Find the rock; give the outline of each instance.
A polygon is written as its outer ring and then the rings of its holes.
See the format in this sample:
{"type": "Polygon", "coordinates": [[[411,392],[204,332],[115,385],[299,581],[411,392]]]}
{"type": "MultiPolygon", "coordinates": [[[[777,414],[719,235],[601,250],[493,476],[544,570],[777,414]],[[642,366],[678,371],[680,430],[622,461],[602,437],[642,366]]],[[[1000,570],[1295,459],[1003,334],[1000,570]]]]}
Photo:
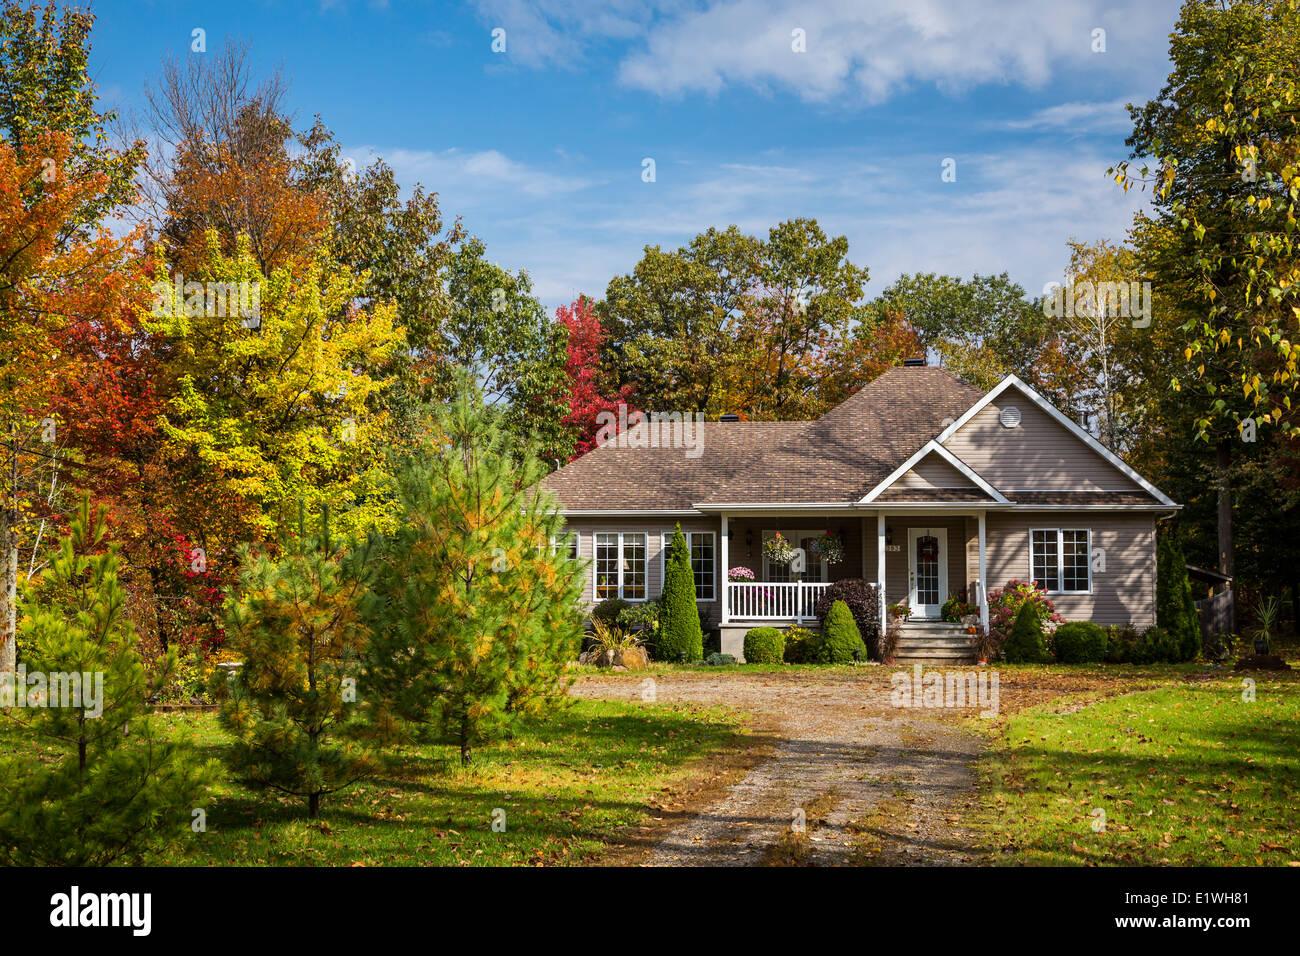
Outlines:
{"type": "Polygon", "coordinates": [[[633,647],[614,652],[614,665],[616,669],[620,667],[626,670],[641,670],[649,666],[649,660],[648,655],[643,647],[633,647]]]}

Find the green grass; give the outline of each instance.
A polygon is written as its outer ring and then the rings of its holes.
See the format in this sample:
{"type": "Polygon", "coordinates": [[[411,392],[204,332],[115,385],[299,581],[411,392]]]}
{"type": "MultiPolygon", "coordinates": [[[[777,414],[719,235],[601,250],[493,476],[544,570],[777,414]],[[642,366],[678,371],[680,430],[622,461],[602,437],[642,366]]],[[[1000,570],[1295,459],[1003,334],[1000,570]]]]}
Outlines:
{"type": "Polygon", "coordinates": [[[1300,845],[1294,810],[1300,795],[1300,685],[1296,677],[1254,673],[1256,702],[1244,703],[1241,674],[1137,692],[1086,704],[1071,713],[1051,713],[1062,707],[1060,700],[1010,717],[1000,740],[982,766],[986,792],[979,823],[1000,863],[1034,865],[1300,865],[1300,845]],[[1097,809],[1105,812],[1105,831],[1094,831],[1097,809]]]}
{"type": "MultiPolygon", "coordinates": [[[[321,815],[314,821],[306,816],[305,802],[248,790],[225,774],[205,804],[207,832],[187,833],[174,847],[145,861],[157,865],[569,865],[596,862],[609,847],[630,841],[655,812],[651,806],[678,782],[699,771],[699,759],[742,744],[746,731],[736,713],[698,707],[574,701],[560,711],[525,727],[513,738],[478,747],[472,767],[462,770],[454,746],[438,744],[385,747],[385,769],[377,776],[323,799],[321,815]],[[492,830],[493,810],[504,810],[505,832],[492,830]]],[[[204,756],[221,759],[227,738],[212,714],[170,714],[157,717],[174,738],[191,740],[204,756]]]]}

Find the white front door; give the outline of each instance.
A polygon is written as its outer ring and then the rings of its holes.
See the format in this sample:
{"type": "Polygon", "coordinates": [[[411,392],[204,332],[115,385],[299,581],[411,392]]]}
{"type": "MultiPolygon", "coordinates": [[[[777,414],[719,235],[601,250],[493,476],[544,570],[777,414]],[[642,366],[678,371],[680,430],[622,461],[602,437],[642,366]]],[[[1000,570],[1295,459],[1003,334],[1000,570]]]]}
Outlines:
{"type": "Polygon", "coordinates": [[[943,528],[914,528],[908,528],[909,604],[913,611],[913,618],[939,619],[947,591],[946,544],[947,531],[943,528]]]}

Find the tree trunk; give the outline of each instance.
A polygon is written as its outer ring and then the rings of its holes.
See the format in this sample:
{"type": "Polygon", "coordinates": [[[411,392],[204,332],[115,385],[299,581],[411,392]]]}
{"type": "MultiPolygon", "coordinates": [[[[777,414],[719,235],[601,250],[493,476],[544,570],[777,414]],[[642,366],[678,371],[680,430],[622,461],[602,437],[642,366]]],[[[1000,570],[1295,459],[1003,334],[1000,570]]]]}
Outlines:
{"type": "Polygon", "coordinates": [[[471,760],[470,733],[467,716],[462,716],[460,723],[459,741],[460,747],[460,755],[462,766],[467,766],[471,760]]]}
{"type": "Polygon", "coordinates": [[[318,816],[319,808],[320,794],[317,792],[313,792],[309,794],[309,817],[314,818],[318,816]]]}
{"type": "Polygon", "coordinates": [[[17,533],[12,514],[7,508],[0,512],[0,570],[4,572],[0,576],[0,673],[14,674],[16,669],[16,598],[18,563],[18,548],[17,533]]]}
{"type": "MultiPolygon", "coordinates": [[[[1232,499],[1231,493],[1230,472],[1232,455],[1231,438],[1223,438],[1218,444],[1216,451],[1218,558],[1220,573],[1230,576],[1234,574],[1232,499]]],[[[1231,595],[1228,612],[1230,632],[1236,631],[1235,598],[1237,583],[1234,579],[1229,589],[1231,595]]]]}

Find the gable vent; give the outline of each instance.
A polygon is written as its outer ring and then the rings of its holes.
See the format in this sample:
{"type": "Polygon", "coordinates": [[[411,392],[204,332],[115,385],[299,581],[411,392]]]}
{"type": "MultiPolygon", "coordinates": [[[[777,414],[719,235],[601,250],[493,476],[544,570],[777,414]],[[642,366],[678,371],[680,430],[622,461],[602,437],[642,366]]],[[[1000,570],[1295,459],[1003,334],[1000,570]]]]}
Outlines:
{"type": "Polygon", "coordinates": [[[924,367],[926,364],[926,359],[923,357],[915,357],[911,358],[905,358],[903,362],[903,367],[924,367]]]}
{"type": "Polygon", "coordinates": [[[720,422],[731,423],[740,421],[739,415],[735,413],[727,413],[720,416],[720,422]]]}
{"type": "Polygon", "coordinates": [[[1002,426],[1006,428],[1013,428],[1018,427],[1022,420],[1022,416],[1018,407],[1014,406],[1006,406],[999,412],[999,420],[1002,426]]]}

